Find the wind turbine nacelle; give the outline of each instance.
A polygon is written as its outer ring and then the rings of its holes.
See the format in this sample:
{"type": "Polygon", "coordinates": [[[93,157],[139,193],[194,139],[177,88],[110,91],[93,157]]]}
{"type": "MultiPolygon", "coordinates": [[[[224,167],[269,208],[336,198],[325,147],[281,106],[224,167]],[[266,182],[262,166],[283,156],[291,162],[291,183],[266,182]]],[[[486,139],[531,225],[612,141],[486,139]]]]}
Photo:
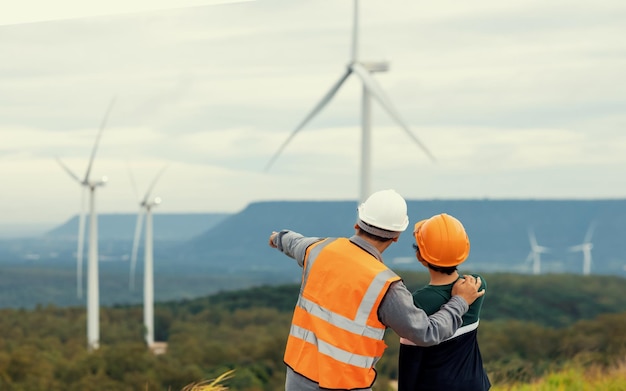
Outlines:
{"type": "Polygon", "coordinates": [[[162,199],[160,197],[156,197],[151,200],[153,201],[143,201],[141,204],[142,207],[151,208],[158,205],[162,202],[162,199]]]}
{"type": "Polygon", "coordinates": [[[108,177],[104,176],[99,180],[95,181],[83,182],[85,185],[91,187],[89,188],[94,188],[104,186],[108,181],[108,177]]]}
{"type": "Polygon", "coordinates": [[[108,181],[108,177],[106,176],[102,176],[100,180],[97,182],[93,184],[96,186],[104,186],[108,181]]]}
{"type": "Polygon", "coordinates": [[[387,62],[361,62],[361,65],[368,71],[373,73],[374,72],[387,72],[389,69],[389,63],[387,62]]]}

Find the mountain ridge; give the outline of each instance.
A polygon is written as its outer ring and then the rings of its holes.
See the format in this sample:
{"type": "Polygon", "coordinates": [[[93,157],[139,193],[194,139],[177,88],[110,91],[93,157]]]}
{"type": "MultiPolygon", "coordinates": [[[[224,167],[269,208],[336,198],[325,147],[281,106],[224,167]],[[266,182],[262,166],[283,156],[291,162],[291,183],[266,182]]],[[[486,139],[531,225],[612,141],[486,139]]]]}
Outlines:
{"type": "MultiPolygon", "coordinates": [[[[626,256],[621,249],[626,233],[626,199],[568,200],[456,199],[435,199],[431,200],[407,200],[410,225],[395,244],[389,247],[384,256],[386,263],[411,270],[420,270],[421,266],[416,263],[412,247],[413,240],[411,232],[414,222],[441,213],[447,213],[456,217],[463,223],[470,238],[471,246],[469,257],[463,267],[477,270],[518,272],[527,273],[532,270],[528,257],[530,252],[529,230],[533,231],[539,245],[550,248],[550,252],[542,255],[541,272],[582,273],[583,253],[567,251],[569,247],[581,244],[589,226],[595,224],[592,255],[592,273],[626,275],[626,256]]],[[[256,271],[281,273],[291,269],[285,256],[266,245],[271,231],[290,229],[306,236],[335,237],[353,235],[357,212],[356,201],[265,201],[253,202],[237,213],[216,213],[154,214],[155,262],[174,269],[179,265],[187,265],[194,268],[229,273],[256,271]]],[[[13,247],[23,251],[37,249],[42,253],[53,246],[59,260],[72,261],[79,219],[75,216],[41,237],[26,241],[18,246],[16,241],[6,240],[0,241],[0,261],[10,256],[13,247]]],[[[127,259],[133,238],[136,214],[104,214],[99,216],[100,253],[110,259],[127,259]]],[[[297,275],[297,270],[288,272],[290,276],[297,275]]],[[[141,257],[143,243],[140,243],[139,256],[141,257]]]]}
{"type": "MultiPolygon", "coordinates": [[[[581,243],[590,224],[595,224],[593,256],[595,272],[624,272],[626,257],[620,249],[626,234],[626,199],[578,200],[467,200],[407,200],[410,224],[397,243],[389,247],[383,256],[390,262],[413,262],[412,227],[416,221],[441,213],[447,213],[456,217],[463,223],[470,238],[471,248],[466,267],[493,271],[502,270],[528,272],[531,266],[525,261],[530,251],[529,230],[533,230],[540,245],[551,248],[553,252],[543,255],[545,271],[577,273],[582,267],[582,253],[567,252],[568,247],[581,243]]],[[[255,263],[255,259],[275,259],[282,255],[267,246],[267,239],[272,231],[290,229],[308,236],[352,236],[356,219],[356,203],[349,201],[263,201],[251,203],[240,212],[229,216],[211,229],[178,247],[182,260],[200,260],[215,264],[227,259],[231,270],[239,263],[244,267],[255,263]]]]}

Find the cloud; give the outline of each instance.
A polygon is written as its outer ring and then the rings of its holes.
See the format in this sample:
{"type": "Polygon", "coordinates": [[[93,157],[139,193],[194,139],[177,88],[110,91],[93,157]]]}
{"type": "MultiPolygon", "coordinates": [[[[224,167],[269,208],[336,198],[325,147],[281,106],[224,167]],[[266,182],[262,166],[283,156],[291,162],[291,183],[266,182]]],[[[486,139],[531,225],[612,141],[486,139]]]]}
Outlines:
{"type": "MultiPolygon", "coordinates": [[[[133,167],[140,189],[165,165],[170,165],[157,189],[164,200],[158,211],[238,210],[250,202],[263,199],[356,199],[359,183],[361,84],[352,77],[324,110],[296,136],[267,173],[263,169],[275,151],[345,70],[351,56],[352,2],[274,0],[1,26],[0,99],[0,179],[6,187],[0,212],[9,221],[35,220],[60,221],[76,212],[79,190],[53,159],[58,155],[77,173],[85,169],[97,130],[111,97],[118,96],[98,152],[93,174],[112,178],[98,196],[101,211],[135,211],[135,197],[128,178],[127,161],[133,167]]],[[[581,1],[441,2],[426,4],[404,0],[360,3],[360,59],[390,62],[390,71],[374,75],[404,119],[438,159],[433,163],[374,101],[372,111],[372,186],[393,187],[412,198],[537,197],[619,197],[626,194],[626,185],[614,179],[623,176],[626,118],[624,84],[626,57],[621,38],[626,32],[622,22],[626,7],[616,0],[593,4],[581,1]]]]}
{"type": "Polygon", "coordinates": [[[67,20],[79,18],[89,18],[102,16],[119,15],[189,7],[194,7],[226,3],[247,1],[245,0],[154,0],[149,1],[141,0],[111,0],[96,2],[87,2],[75,0],[58,0],[52,3],[47,1],[37,0],[23,0],[4,8],[0,21],[0,26],[8,25],[36,23],[48,21],[67,20]]]}

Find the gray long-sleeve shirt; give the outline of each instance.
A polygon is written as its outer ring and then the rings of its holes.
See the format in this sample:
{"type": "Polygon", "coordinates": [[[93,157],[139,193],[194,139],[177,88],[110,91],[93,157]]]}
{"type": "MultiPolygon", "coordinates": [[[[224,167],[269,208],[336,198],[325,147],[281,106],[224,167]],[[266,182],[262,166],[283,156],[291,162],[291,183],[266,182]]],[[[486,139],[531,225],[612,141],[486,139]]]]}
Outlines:
{"type": "MultiPolygon", "coordinates": [[[[468,311],[468,304],[464,299],[458,296],[453,296],[451,300],[444,304],[439,311],[429,317],[425,312],[414,305],[412,294],[400,280],[391,284],[378,309],[379,320],[401,337],[407,338],[419,346],[428,346],[438,344],[452,335],[462,325],[462,316],[468,311]]],[[[323,238],[307,237],[293,231],[283,230],[275,236],[274,243],[281,252],[296,260],[299,266],[303,266],[307,248],[323,238]]],[[[311,381],[288,369],[287,373],[286,390],[291,391],[299,390],[306,391],[314,391],[319,390],[317,383],[311,381]]],[[[382,255],[376,248],[364,239],[358,236],[352,236],[350,241],[363,249],[382,262],[382,255]]]]}

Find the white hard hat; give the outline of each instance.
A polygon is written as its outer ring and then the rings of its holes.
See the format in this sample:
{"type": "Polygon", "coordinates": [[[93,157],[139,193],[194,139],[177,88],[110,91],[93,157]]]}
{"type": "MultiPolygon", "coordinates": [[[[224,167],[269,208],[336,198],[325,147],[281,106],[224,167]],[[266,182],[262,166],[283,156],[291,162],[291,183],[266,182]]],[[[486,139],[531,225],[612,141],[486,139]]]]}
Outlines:
{"type": "Polygon", "coordinates": [[[366,201],[361,204],[358,208],[358,219],[370,225],[387,231],[398,232],[403,232],[407,227],[409,223],[407,212],[407,206],[406,202],[402,196],[398,194],[395,190],[390,189],[376,192],[369,196],[366,201]]]}

